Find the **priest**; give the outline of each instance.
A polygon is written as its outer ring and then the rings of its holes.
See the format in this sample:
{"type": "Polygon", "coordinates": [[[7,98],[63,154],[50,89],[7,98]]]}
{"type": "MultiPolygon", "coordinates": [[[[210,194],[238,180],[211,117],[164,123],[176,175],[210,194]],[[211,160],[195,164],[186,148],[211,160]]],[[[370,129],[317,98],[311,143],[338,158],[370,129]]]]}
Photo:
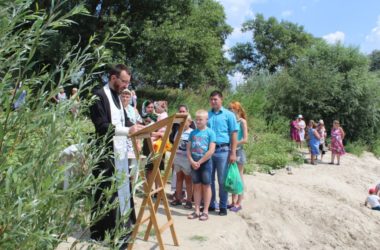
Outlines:
{"type": "Polygon", "coordinates": [[[134,205],[131,193],[131,185],[129,176],[127,142],[127,137],[143,127],[140,125],[135,125],[129,120],[119,97],[124,89],[128,88],[131,77],[131,73],[125,65],[118,64],[109,71],[109,82],[102,88],[94,92],[97,98],[95,102],[90,108],[90,116],[96,130],[97,140],[99,144],[106,139],[107,146],[106,155],[93,171],[93,176],[98,177],[101,175],[105,178],[96,189],[95,194],[95,204],[93,208],[93,215],[100,211],[104,207],[118,200],[120,204],[98,218],[91,227],[91,238],[102,241],[108,231],[112,237],[120,221],[128,221],[126,225],[130,225],[136,221],[135,213],[133,209],[134,205]],[[105,195],[107,189],[111,188],[113,182],[111,179],[117,180],[113,183],[117,186],[117,192],[114,192],[111,199],[107,199],[105,195]],[[124,216],[131,210],[132,209],[129,219],[123,220],[124,216]]]}

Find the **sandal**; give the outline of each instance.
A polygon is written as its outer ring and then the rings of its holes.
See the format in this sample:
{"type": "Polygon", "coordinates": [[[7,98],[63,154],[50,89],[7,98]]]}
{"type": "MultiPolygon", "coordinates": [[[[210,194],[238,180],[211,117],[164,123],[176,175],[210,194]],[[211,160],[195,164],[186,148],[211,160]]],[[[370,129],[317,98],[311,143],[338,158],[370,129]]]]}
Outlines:
{"type": "Polygon", "coordinates": [[[188,219],[196,219],[200,217],[200,215],[195,212],[192,213],[187,216],[188,219]]]}
{"type": "Polygon", "coordinates": [[[170,203],[170,205],[175,206],[182,205],[182,202],[179,200],[176,199],[174,200],[170,203]]]}
{"type": "Polygon", "coordinates": [[[190,201],[186,201],[186,204],[183,206],[187,209],[192,209],[192,202],[190,201]]]}
{"type": "Polygon", "coordinates": [[[201,221],[205,221],[208,220],[208,214],[204,213],[203,213],[199,216],[199,220],[201,221]]]}

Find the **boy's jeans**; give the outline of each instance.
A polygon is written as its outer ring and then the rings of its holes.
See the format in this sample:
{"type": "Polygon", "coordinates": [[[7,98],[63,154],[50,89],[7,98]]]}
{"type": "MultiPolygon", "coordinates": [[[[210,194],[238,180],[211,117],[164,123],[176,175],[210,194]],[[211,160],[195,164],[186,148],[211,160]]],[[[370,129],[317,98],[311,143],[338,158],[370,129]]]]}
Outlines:
{"type": "Polygon", "coordinates": [[[229,154],[230,150],[229,151],[229,146],[224,146],[215,149],[215,152],[211,158],[212,162],[212,183],[211,181],[212,196],[211,200],[210,207],[215,208],[216,202],[215,203],[216,198],[215,181],[215,172],[217,172],[218,181],[219,187],[219,208],[227,208],[228,193],[225,191],[224,186],[224,181],[227,173],[228,165],[229,154]]]}

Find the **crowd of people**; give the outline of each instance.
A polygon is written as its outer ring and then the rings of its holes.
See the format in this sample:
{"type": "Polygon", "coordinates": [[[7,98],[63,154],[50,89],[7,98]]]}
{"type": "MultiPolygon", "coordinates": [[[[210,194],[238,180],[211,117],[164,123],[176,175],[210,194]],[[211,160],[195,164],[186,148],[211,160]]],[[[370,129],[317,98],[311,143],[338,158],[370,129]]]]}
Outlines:
{"type": "Polygon", "coordinates": [[[310,120],[307,126],[302,115],[300,113],[295,119],[291,121],[290,126],[290,132],[291,140],[295,142],[299,148],[302,148],[303,142],[306,142],[310,155],[310,164],[316,165],[318,161],[318,156],[320,156],[320,162],[323,163],[323,157],[330,148],[331,152],[331,160],[328,164],[334,165],[332,164],[340,165],[340,160],[341,156],[345,154],[343,142],[345,135],[345,133],[338,120],[334,120],[330,135],[331,135],[331,142],[327,146],[327,133],[324,122],[322,119],[317,122],[310,120]]]}
{"type": "MultiPolygon", "coordinates": [[[[232,202],[228,204],[228,195],[223,185],[229,163],[237,161],[241,177],[243,179],[243,170],[246,159],[243,146],[247,141],[248,133],[245,111],[239,102],[231,102],[228,110],[222,106],[223,96],[220,91],[213,91],[210,96],[211,111],[201,110],[196,111],[194,121],[186,104],[180,104],[176,112],[188,114],[183,133],[180,135],[180,142],[174,158],[172,169],[172,186],[173,192],[171,206],[183,206],[187,209],[195,209],[187,218],[192,219],[198,218],[203,221],[208,220],[208,211],[214,211],[219,210],[218,215],[227,215],[227,210],[236,212],[242,209],[243,194],[232,195],[232,202]],[[216,178],[219,186],[219,202],[216,202],[216,178]]],[[[141,116],[138,110],[130,101],[132,94],[130,90],[126,89],[121,94],[122,103],[131,122],[137,124],[148,125],[166,118],[168,106],[167,102],[160,100],[156,101],[146,100],[142,103],[141,116]]],[[[151,139],[153,144],[162,138],[167,128],[164,127],[152,133],[151,139]]],[[[172,144],[177,135],[179,124],[174,124],[169,139],[172,144]]],[[[149,163],[146,167],[146,178],[151,179],[153,164],[149,163]]],[[[145,139],[142,145],[142,153],[147,156],[150,152],[145,139]]],[[[129,163],[133,165],[133,149],[129,141],[129,163]]],[[[165,168],[164,156],[159,166],[161,171],[165,168]]],[[[140,144],[138,150],[141,150],[140,144]]]]}
{"type": "MultiPolygon", "coordinates": [[[[246,159],[243,145],[247,142],[248,132],[246,113],[239,102],[231,102],[227,108],[223,107],[223,94],[219,91],[213,91],[209,98],[210,107],[208,111],[202,109],[195,112],[195,119],[193,120],[187,107],[184,103],[178,107],[178,112],[188,114],[185,126],[182,134],[178,134],[179,123],[173,125],[169,139],[172,143],[179,135],[179,145],[176,151],[173,166],[165,166],[164,155],[160,165],[160,171],[167,167],[172,167],[173,174],[172,185],[175,191],[170,205],[176,206],[183,205],[185,209],[194,210],[188,214],[187,218],[205,221],[209,219],[209,211],[214,211],[221,216],[226,216],[228,210],[236,212],[242,209],[243,193],[233,195],[230,204],[228,200],[228,194],[224,187],[224,181],[230,164],[237,163],[242,180],[246,159]]],[[[163,100],[145,100],[142,104],[141,112],[138,111],[137,98],[136,94],[128,88],[131,77],[131,73],[125,65],[120,64],[112,68],[109,72],[108,83],[102,88],[95,91],[96,101],[90,108],[90,116],[95,128],[99,143],[111,133],[112,138],[107,145],[104,158],[93,171],[94,176],[112,177],[117,175],[117,192],[113,193],[111,199],[106,199],[105,191],[112,186],[112,181],[103,181],[95,191],[95,204],[93,211],[94,215],[107,204],[119,198],[119,207],[111,209],[91,226],[91,237],[96,240],[104,240],[107,233],[115,231],[118,218],[127,214],[128,209],[132,209],[124,226],[129,228],[136,220],[133,198],[131,191],[131,166],[136,166],[135,149],[148,157],[150,153],[147,140],[151,140],[153,144],[160,142],[167,128],[164,127],[152,133],[150,138],[146,138],[134,149],[128,136],[145,127],[168,117],[168,103],[163,100]]],[[[153,164],[146,164],[145,171],[147,180],[152,178],[153,164]]]]}
{"type": "MultiPolygon", "coordinates": [[[[172,206],[182,206],[186,209],[192,210],[186,218],[193,220],[208,221],[210,211],[222,216],[226,216],[228,211],[237,212],[242,209],[243,193],[232,194],[230,203],[228,199],[229,193],[225,190],[224,183],[230,164],[237,163],[242,181],[246,160],[244,145],[248,140],[248,133],[247,116],[241,104],[236,101],[229,103],[228,108],[223,107],[223,94],[219,91],[213,91],[209,97],[210,110],[201,109],[196,111],[194,121],[186,104],[180,104],[176,112],[188,114],[183,133],[178,134],[179,124],[173,124],[169,138],[172,143],[179,136],[179,145],[176,151],[173,166],[165,166],[165,155],[160,164],[160,170],[172,167],[172,206]]],[[[91,118],[95,126],[97,137],[102,138],[110,133],[113,138],[108,145],[108,152],[113,152],[112,156],[105,157],[92,174],[96,177],[100,175],[111,177],[115,175],[124,177],[115,179],[121,183],[111,199],[105,199],[104,191],[113,185],[111,181],[104,181],[95,191],[95,205],[93,209],[94,214],[108,202],[119,199],[120,206],[111,210],[91,227],[91,238],[98,240],[103,240],[108,232],[115,229],[117,218],[126,214],[129,208],[133,209],[125,226],[130,227],[136,220],[133,199],[131,191],[130,166],[136,166],[136,162],[134,152],[138,151],[147,156],[151,153],[146,140],[151,140],[153,144],[159,142],[168,128],[164,127],[152,133],[150,138],[146,138],[134,149],[128,137],[135,132],[145,127],[168,117],[168,102],[163,100],[145,100],[142,104],[141,112],[138,111],[137,98],[136,94],[128,88],[131,77],[129,69],[123,65],[117,65],[109,71],[109,82],[101,89],[97,90],[95,94],[98,98],[90,108],[91,118]]],[[[291,138],[301,149],[306,141],[311,156],[310,163],[316,166],[319,155],[321,162],[329,147],[331,151],[331,164],[340,164],[341,156],[345,154],[343,143],[345,133],[339,122],[335,119],[331,131],[331,142],[327,145],[327,133],[323,119],[316,122],[311,120],[306,124],[302,115],[298,115],[290,124],[291,128],[291,138]]],[[[375,211],[380,209],[379,199],[380,183],[374,190],[370,190],[370,195],[366,201],[375,211]]],[[[147,180],[152,178],[153,164],[147,164],[145,170],[147,180]]]]}

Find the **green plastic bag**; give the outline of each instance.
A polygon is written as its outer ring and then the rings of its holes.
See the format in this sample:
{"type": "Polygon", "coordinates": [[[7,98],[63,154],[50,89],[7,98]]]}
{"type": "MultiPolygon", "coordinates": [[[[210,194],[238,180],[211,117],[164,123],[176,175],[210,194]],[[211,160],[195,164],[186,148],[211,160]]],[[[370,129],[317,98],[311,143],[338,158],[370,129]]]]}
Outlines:
{"type": "Polygon", "coordinates": [[[243,191],[243,184],[239,171],[238,167],[236,163],[233,163],[229,165],[228,170],[224,184],[224,186],[225,190],[229,193],[236,194],[241,194],[243,191]]]}

